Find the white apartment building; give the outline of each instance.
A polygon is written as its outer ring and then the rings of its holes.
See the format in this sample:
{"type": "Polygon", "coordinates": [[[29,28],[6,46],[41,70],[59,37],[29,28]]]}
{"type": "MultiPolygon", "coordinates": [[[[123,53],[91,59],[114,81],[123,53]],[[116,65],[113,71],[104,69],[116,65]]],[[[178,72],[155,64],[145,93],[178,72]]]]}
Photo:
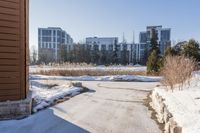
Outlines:
{"type": "Polygon", "coordinates": [[[50,62],[51,61],[58,61],[59,59],[59,52],[61,45],[66,45],[68,47],[73,47],[70,45],[73,45],[73,40],[69,34],[67,34],[67,32],[58,27],[49,27],[47,28],[39,28],[38,31],[38,51],[39,57],[49,56],[48,57],[50,62]]]}

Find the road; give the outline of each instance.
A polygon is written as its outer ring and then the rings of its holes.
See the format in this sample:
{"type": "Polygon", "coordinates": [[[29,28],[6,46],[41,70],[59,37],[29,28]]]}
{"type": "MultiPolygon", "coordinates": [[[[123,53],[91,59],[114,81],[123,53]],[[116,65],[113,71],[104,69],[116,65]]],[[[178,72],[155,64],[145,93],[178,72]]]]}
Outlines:
{"type": "Polygon", "coordinates": [[[91,92],[84,93],[74,97],[69,100],[52,107],[48,109],[42,111],[26,119],[18,121],[12,121],[4,125],[4,123],[0,121],[0,132],[3,131],[6,133],[8,133],[13,129],[14,132],[27,133],[25,132],[33,133],[37,132],[38,133],[86,133],[90,132],[95,133],[161,133],[155,121],[151,119],[151,115],[144,103],[143,99],[146,98],[149,91],[159,83],[132,82],[111,82],[89,81],[84,81],[83,85],[91,89],[91,92]]]}

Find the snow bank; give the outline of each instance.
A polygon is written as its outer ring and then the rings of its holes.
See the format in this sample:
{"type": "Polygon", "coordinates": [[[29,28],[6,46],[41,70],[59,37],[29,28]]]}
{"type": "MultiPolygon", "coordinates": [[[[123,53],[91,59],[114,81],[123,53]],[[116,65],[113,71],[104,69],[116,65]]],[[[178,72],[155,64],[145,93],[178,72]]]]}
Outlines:
{"type": "MultiPolygon", "coordinates": [[[[168,91],[166,91],[163,87],[159,87],[155,88],[152,94],[152,96],[154,99],[157,94],[163,98],[164,98],[164,102],[167,107],[167,108],[169,111],[173,116],[178,125],[182,127],[182,133],[200,133],[200,77],[199,72],[195,74],[191,80],[191,82],[190,86],[186,85],[184,87],[182,91],[178,91],[178,87],[174,92],[168,91]]],[[[159,108],[160,108],[158,104],[154,103],[154,106],[155,110],[159,110],[159,108]]]]}
{"type": "Polygon", "coordinates": [[[55,100],[61,99],[67,96],[74,96],[80,93],[83,89],[84,88],[78,87],[71,87],[68,85],[63,85],[57,86],[50,88],[42,88],[38,86],[34,85],[33,84],[30,88],[30,89],[32,92],[32,97],[36,103],[35,107],[33,109],[34,112],[38,112],[37,111],[50,106],[51,105],[52,105],[57,101],[55,100]]]}
{"type": "Polygon", "coordinates": [[[159,82],[161,79],[161,77],[149,76],[145,76],[123,75],[107,76],[53,76],[37,75],[31,75],[30,78],[30,80],[66,80],[83,81],[130,81],[147,82],[159,82]]]}

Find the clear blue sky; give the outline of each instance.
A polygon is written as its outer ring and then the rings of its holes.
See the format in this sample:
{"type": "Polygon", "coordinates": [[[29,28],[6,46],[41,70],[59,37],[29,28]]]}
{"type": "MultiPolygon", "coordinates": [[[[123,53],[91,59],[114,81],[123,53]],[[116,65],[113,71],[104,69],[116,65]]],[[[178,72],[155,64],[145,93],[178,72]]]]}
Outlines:
{"type": "Polygon", "coordinates": [[[128,42],[132,42],[133,35],[133,31],[135,31],[135,39],[137,43],[139,36],[138,37],[139,32],[145,30],[146,26],[151,25],[163,25],[164,28],[172,28],[172,40],[178,41],[182,40],[186,40],[192,38],[200,40],[200,0],[30,0],[30,45],[37,45],[37,31],[38,27],[60,27],[67,31],[73,38],[76,42],[80,41],[84,41],[85,37],[92,36],[117,36],[121,41],[122,39],[123,31],[128,42]]]}

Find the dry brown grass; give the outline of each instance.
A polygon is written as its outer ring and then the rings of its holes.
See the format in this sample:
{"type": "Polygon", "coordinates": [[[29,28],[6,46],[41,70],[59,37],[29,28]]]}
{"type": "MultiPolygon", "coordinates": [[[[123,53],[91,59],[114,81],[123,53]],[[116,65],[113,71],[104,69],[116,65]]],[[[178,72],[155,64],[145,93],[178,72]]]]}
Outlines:
{"type": "Polygon", "coordinates": [[[47,65],[43,64],[45,65],[42,64],[38,66],[41,68],[48,66],[53,67],[59,67],[57,68],[61,67],[64,68],[62,67],[69,68],[75,68],[79,67],[77,68],[84,67],[94,67],[95,65],[94,64],[80,63],[74,63],[67,62],[63,63],[50,63],[47,65]]]}
{"type": "Polygon", "coordinates": [[[41,70],[38,72],[33,73],[33,74],[37,74],[53,76],[81,76],[85,75],[92,76],[98,76],[115,75],[146,75],[146,72],[144,71],[136,71],[120,70],[100,70],[86,69],[68,70],[70,69],[61,70],[57,69],[53,69],[51,70],[41,70]]]}
{"type": "Polygon", "coordinates": [[[178,84],[179,90],[182,90],[184,83],[186,83],[190,84],[190,82],[189,82],[192,75],[192,73],[195,67],[195,61],[192,59],[187,58],[183,56],[169,56],[165,58],[164,66],[161,73],[162,73],[163,77],[162,84],[166,86],[167,87],[171,87],[168,89],[174,90],[174,86],[178,84]]]}

